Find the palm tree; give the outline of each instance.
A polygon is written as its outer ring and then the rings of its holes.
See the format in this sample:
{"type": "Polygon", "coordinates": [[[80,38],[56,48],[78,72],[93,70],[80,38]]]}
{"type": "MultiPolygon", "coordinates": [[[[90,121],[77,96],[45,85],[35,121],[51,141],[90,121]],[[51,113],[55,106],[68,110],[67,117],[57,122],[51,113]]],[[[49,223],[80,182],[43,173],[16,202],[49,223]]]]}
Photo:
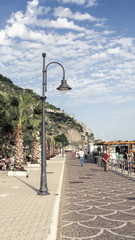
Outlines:
{"type": "Polygon", "coordinates": [[[18,124],[17,128],[15,132],[15,155],[14,164],[14,168],[17,170],[22,170],[24,169],[23,165],[24,161],[23,152],[23,134],[22,132],[21,119],[18,124]]]}
{"type": "Polygon", "coordinates": [[[56,142],[57,155],[58,154],[60,154],[62,146],[62,143],[60,142],[56,142]]]}
{"type": "Polygon", "coordinates": [[[55,145],[55,141],[54,137],[52,137],[50,143],[50,157],[54,157],[54,153],[55,145]]]}
{"type": "Polygon", "coordinates": [[[38,162],[38,143],[36,131],[34,134],[32,148],[32,162],[33,164],[37,164],[38,162]]]}
{"type": "Polygon", "coordinates": [[[19,97],[18,113],[19,115],[19,122],[15,131],[15,166],[14,164],[15,169],[20,170],[24,169],[23,168],[22,164],[24,163],[23,148],[23,139],[22,124],[28,117],[28,113],[30,118],[33,113],[32,109],[30,109],[30,104],[32,100],[32,96],[26,92],[24,90],[21,95],[19,97]]]}
{"type": "Polygon", "coordinates": [[[48,138],[46,133],[46,160],[50,160],[50,157],[48,143],[48,138]]]}
{"type": "MultiPolygon", "coordinates": [[[[37,138],[37,134],[41,120],[40,122],[39,117],[38,120],[35,113],[32,120],[33,130],[34,128],[34,134],[32,146],[32,163],[34,164],[39,162],[38,159],[39,161],[38,157],[39,149],[39,140],[37,138]]],[[[39,104],[38,102],[36,106],[40,105],[39,104]]]]}

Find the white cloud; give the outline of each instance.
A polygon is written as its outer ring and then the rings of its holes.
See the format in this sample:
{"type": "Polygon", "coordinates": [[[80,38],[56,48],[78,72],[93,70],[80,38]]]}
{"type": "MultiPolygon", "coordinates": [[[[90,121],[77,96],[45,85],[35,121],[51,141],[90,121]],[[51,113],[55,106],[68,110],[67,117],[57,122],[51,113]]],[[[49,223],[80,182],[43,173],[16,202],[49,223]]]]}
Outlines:
{"type": "MultiPolygon", "coordinates": [[[[35,0],[28,2],[26,12],[19,11],[13,14],[12,15],[4,29],[0,30],[0,54],[1,60],[0,67],[1,73],[7,75],[7,70],[6,66],[8,65],[8,73],[12,80],[27,88],[37,89],[39,94],[42,63],[42,51],[47,52],[47,57],[48,61],[54,59],[62,62],[66,69],[66,75],[69,80],[69,84],[74,88],[70,94],[72,103],[74,99],[75,104],[88,103],[112,102],[116,104],[116,102],[120,103],[127,100],[127,102],[134,101],[133,96],[129,96],[135,91],[135,60],[135,46],[133,38],[125,38],[118,36],[107,27],[107,30],[99,31],[93,27],[92,23],[98,23],[98,21],[105,21],[105,19],[96,19],[86,12],[82,14],[82,11],[73,13],[71,9],[58,6],[54,9],[50,9],[50,7],[39,6],[39,1],[35,0]],[[19,79],[26,79],[26,81],[22,81],[19,79]],[[49,12],[55,15],[48,15],[49,12]],[[87,19],[86,23],[80,21],[83,21],[87,19]],[[82,97],[80,99],[80,91],[82,97]]],[[[55,79],[53,84],[49,82],[48,86],[49,94],[53,96],[53,91],[55,87],[56,76],[59,76],[59,71],[50,69],[49,79],[55,79]]],[[[75,2],[81,5],[83,1],[87,5],[88,1],[83,0],[75,2]]],[[[93,3],[90,0],[88,4],[93,3]]],[[[93,4],[97,2],[94,0],[93,4]]]]}
{"type": "Polygon", "coordinates": [[[0,33],[0,45],[3,45],[1,46],[6,45],[7,45],[7,46],[11,44],[11,43],[10,39],[8,39],[4,30],[1,30],[0,33]]]}
{"type": "Polygon", "coordinates": [[[105,77],[105,74],[103,73],[98,72],[100,73],[92,73],[91,76],[94,77],[102,78],[105,77]]]}
{"type": "Polygon", "coordinates": [[[27,35],[28,28],[32,27],[45,28],[67,29],[72,29],[78,31],[84,31],[85,29],[85,28],[75,24],[74,23],[73,21],[69,21],[65,18],[62,18],[60,17],[55,20],[53,20],[45,18],[44,19],[37,16],[41,15],[39,14],[44,14],[48,12],[50,9],[51,8],[38,7],[37,4],[38,1],[35,1],[35,5],[29,6],[29,3],[27,10],[25,14],[19,11],[13,14],[12,15],[10,19],[6,22],[8,23],[6,27],[7,31],[7,33],[9,36],[20,37],[26,35],[27,35]],[[27,26],[27,31],[26,29],[27,26]]]}
{"type": "Polygon", "coordinates": [[[116,54],[114,55],[119,54],[120,54],[120,50],[121,52],[120,47],[116,47],[118,48],[113,48],[107,49],[107,52],[110,54],[116,54]]]}
{"type": "Polygon", "coordinates": [[[59,18],[55,21],[56,20],[52,20],[50,23],[50,26],[56,28],[61,28],[65,29],[63,28],[69,29],[73,29],[79,31],[83,31],[86,29],[84,27],[80,27],[74,24],[74,22],[72,21],[69,22],[66,18],[59,18]]]}
{"type": "Polygon", "coordinates": [[[79,5],[86,5],[88,7],[92,7],[96,5],[97,5],[97,0],[60,0],[60,2],[65,3],[73,3],[79,5]]]}
{"type": "Polygon", "coordinates": [[[60,6],[56,8],[54,8],[54,16],[56,17],[60,17],[69,18],[80,21],[84,20],[88,20],[93,22],[94,21],[99,21],[99,20],[87,13],[83,14],[82,14],[79,12],[72,13],[72,12],[69,8],[65,8],[61,6],[60,6]]]}
{"type": "Polygon", "coordinates": [[[6,29],[6,33],[9,37],[14,38],[18,37],[23,38],[27,35],[27,29],[25,25],[23,24],[17,23],[17,22],[13,24],[12,25],[11,27],[7,26],[6,29]]]}
{"type": "MultiPolygon", "coordinates": [[[[106,30],[103,32],[105,35],[109,35],[115,33],[115,31],[106,30]]],[[[102,19],[105,21],[107,19],[102,19]]]]}

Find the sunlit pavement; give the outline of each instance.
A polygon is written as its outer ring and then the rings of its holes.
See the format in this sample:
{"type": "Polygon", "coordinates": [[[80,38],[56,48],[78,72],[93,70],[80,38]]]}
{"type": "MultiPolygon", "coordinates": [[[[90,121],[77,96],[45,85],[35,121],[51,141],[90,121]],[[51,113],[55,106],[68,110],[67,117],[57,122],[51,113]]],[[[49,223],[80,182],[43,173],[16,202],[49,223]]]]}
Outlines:
{"type": "Polygon", "coordinates": [[[0,171],[0,217],[1,221],[0,236],[0,240],[55,240],[57,235],[57,240],[101,240],[99,239],[106,240],[129,240],[135,239],[135,180],[128,177],[123,177],[120,172],[119,174],[112,171],[104,172],[103,169],[95,164],[85,162],[83,167],[81,167],[79,159],[75,159],[67,158],[65,165],[64,178],[62,182],[64,166],[64,158],[60,155],[47,161],[47,180],[49,192],[50,194],[46,196],[37,195],[40,185],[40,169],[38,168],[29,169],[29,178],[23,177],[8,177],[6,172],[0,171]],[[63,181],[63,188],[60,202],[60,195],[62,183],[63,181]],[[60,213],[58,212],[60,203],[60,213]],[[58,231],[57,228],[57,222],[58,224],[58,231]]]}
{"type": "Polygon", "coordinates": [[[57,238],[57,240],[131,240],[135,239],[135,180],[128,177],[124,177],[121,173],[116,173],[110,170],[109,172],[104,172],[103,169],[95,164],[89,163],[84,163],[84,167],[80,167],[80,163],[79,159],[73,159],[70,157],[66,159],[66,160],[61,201],[57,238]]]}
{"type": "Polygon", "coordinates": [[[57,227],[58,211],[60,199],[60,192],[62,180],[62,176],[64,168],[64,158],[60,155],[47,161],[47,179],[49,192],[50,194],[46,196],[36,195],[40,187],[40,168],[33,168],[29,169],[29,177],[11,177],[7,176],[7,172],[0,171],[0,235],[0,240],[36,240],[55,239],[57,227]]]}

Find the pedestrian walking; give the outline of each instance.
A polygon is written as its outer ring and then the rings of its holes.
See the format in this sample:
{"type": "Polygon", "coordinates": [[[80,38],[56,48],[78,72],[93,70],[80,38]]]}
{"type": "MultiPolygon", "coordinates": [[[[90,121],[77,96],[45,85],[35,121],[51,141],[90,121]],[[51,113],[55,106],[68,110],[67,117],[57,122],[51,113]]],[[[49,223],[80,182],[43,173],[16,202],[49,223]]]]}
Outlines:
{"type": "Polygon", "coordinates": [[[104,153],[102,157],[103,157],[104,167],[104,171],[108,172],[108,167],[109,155],[106,153],[104,153]]]}
{"type": "Polygon", "coordinates": [[[84,153],[81,148],[79,152],[78,152],[81,164],[81,167],[83,167],[84,154],[84,153]]]}

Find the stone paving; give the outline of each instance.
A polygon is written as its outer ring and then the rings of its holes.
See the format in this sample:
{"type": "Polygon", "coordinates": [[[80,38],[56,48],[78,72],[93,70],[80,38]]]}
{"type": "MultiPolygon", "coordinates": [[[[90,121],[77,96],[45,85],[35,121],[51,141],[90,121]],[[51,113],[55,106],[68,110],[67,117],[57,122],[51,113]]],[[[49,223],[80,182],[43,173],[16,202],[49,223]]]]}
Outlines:
{"type": "Polygon", "coordinates": [[[131,240],[135,239],[135,180],[117,174],[112,171],[104,172],[103,169],[95,164],[89,163],[84,163],[84,167],[80,167],[80,160],[69,157],[66,159],[61,202],[58,229],[57,236],[57,240],[131,240]]]}
{"type": "Polygon", "coordinates": [[[64,161],[60,155],[47,161],[47,180],[49,192],[50,194],[46,196],[36,195],[40,187],[40,168],[33,168],[29,169],[29,177],[11,177],[7,176],[7,172],[0,171],[0,240],[44,240],[48,239],[50,240],[54,240],[57,228],[57,225],[55,227],[55,223],[57,224],[57,219],[58,217],[57,212],[59,207],[60,195],[60,185],[62,177],[62,173],[64,168],[64,161]]]}

